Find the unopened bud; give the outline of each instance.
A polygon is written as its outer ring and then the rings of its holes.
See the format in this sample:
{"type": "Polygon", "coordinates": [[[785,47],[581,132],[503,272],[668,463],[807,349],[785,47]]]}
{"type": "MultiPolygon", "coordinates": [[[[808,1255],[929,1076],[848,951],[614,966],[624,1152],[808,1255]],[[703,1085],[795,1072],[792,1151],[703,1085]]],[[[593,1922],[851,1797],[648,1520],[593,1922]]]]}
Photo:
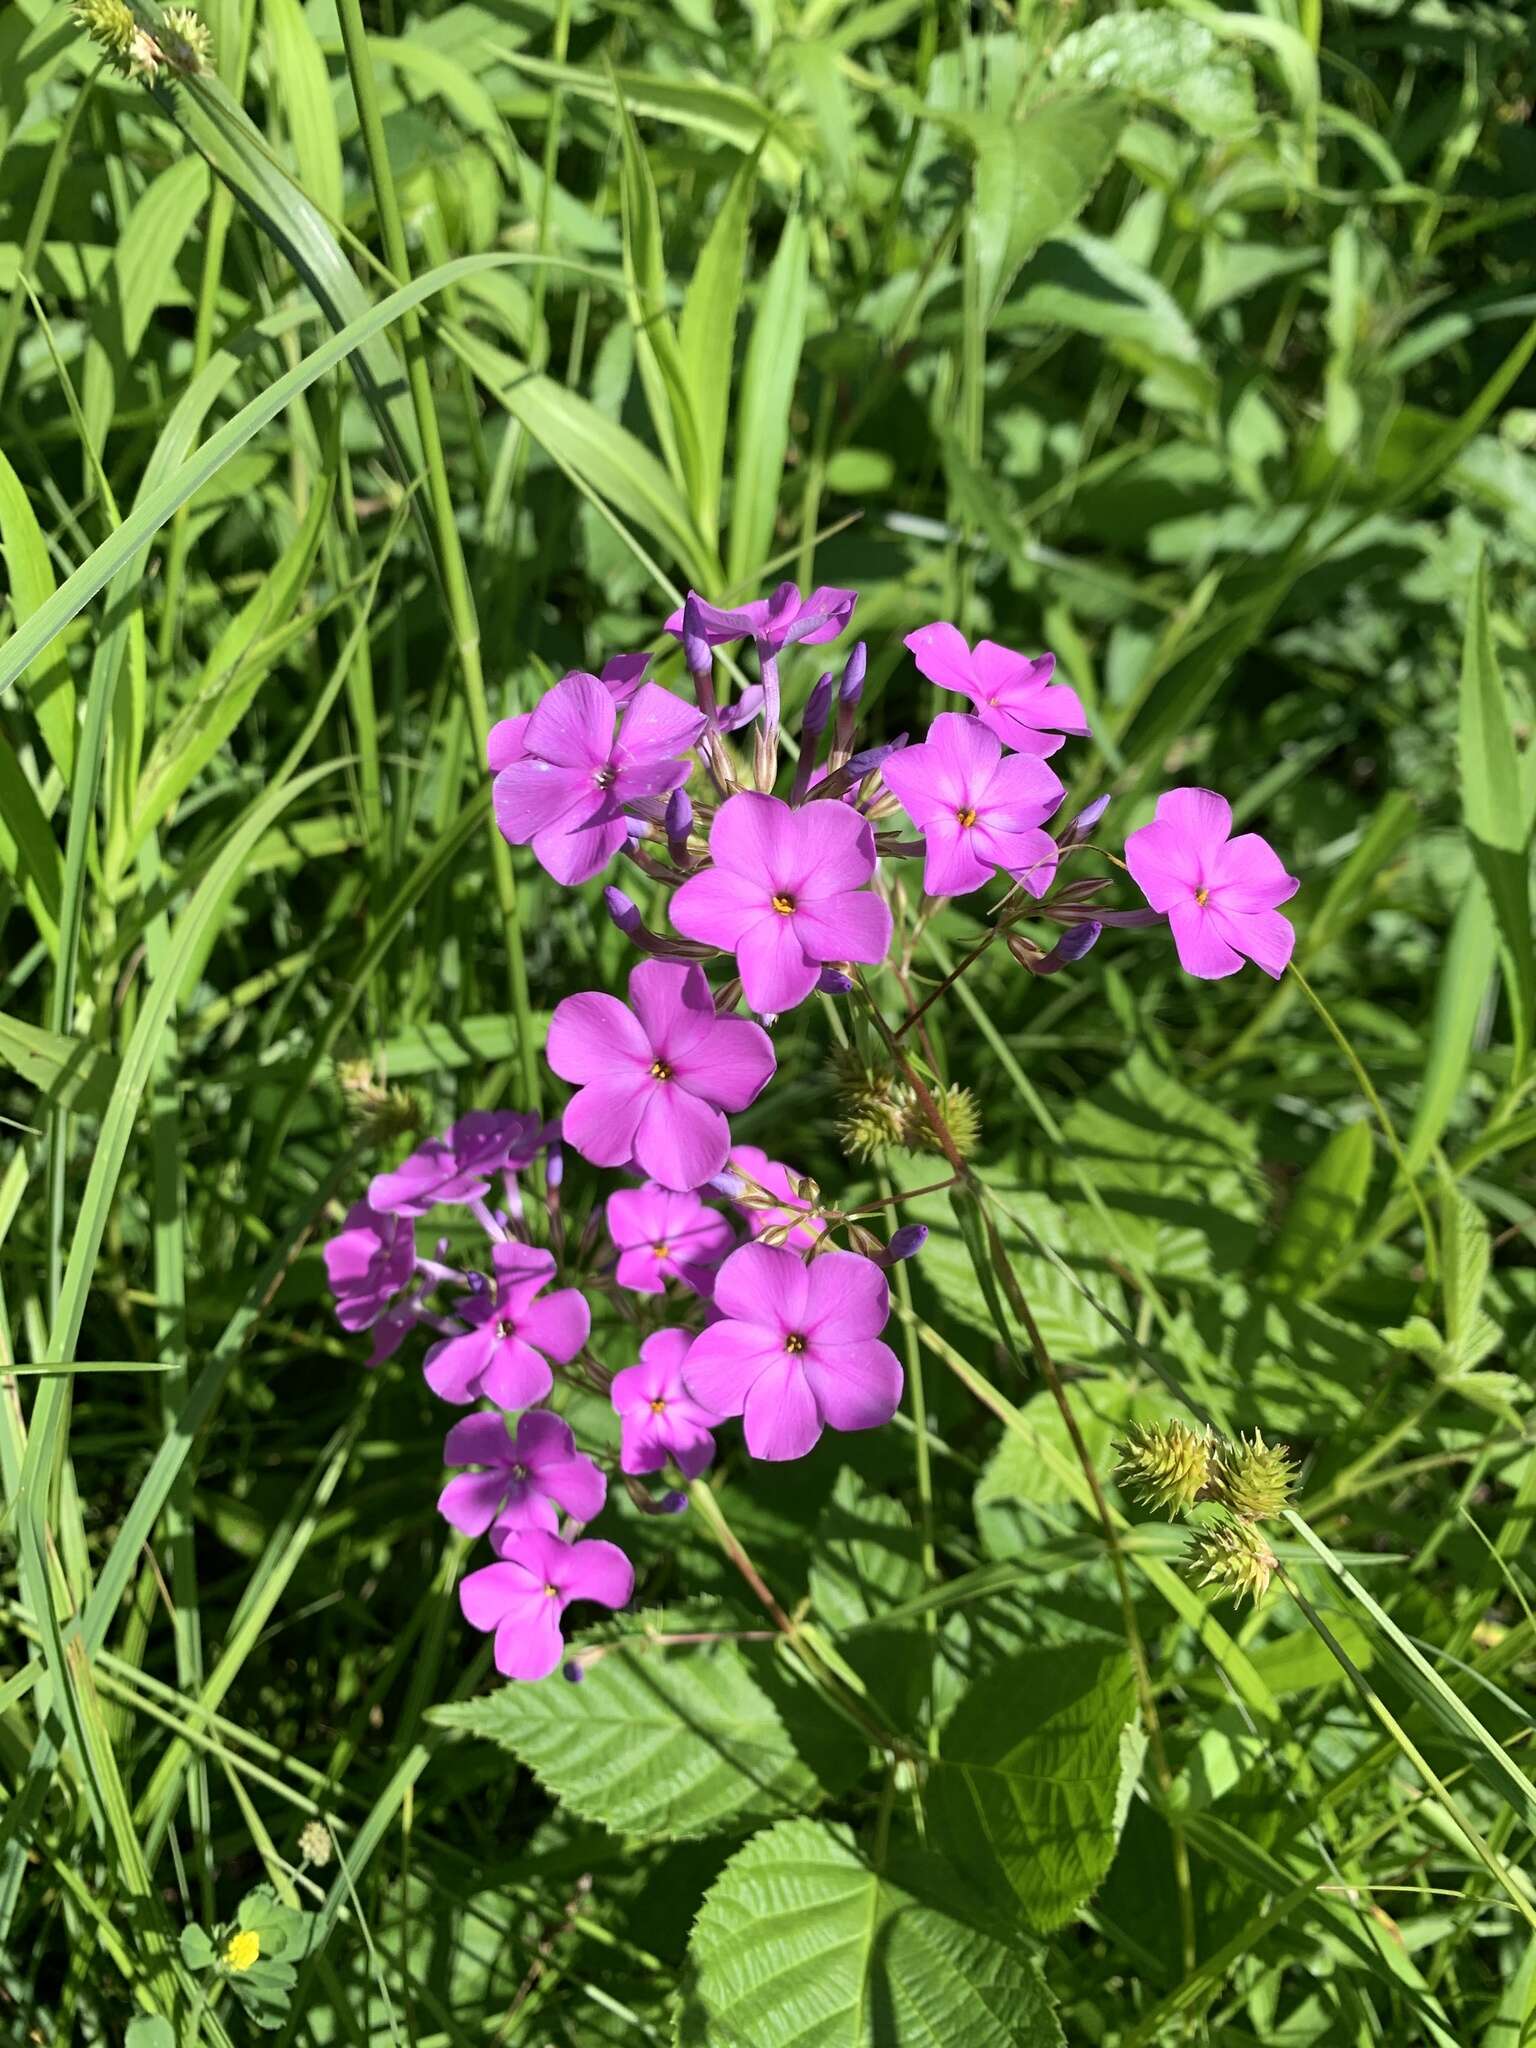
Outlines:
{"type": "Polygon", "coordinates": [[[713,666],[713,656],[705,631],[697,594],[690,590],[683,606],[682,646],[686,665],[691,675],[697,676],[711,674],[713,666]]]}
{"type": "Polygon", "coordinates": [[[675,858],[686,857],[686,843],[694,825],[694,809],[685,789],[680,788],[671,792],[666,805],[664,828],[667,839],[675,858]],[[679,855],[678,848],[685,850],[679,855]]]}
{"type": "Polygon", "coordinates": [[[1037,974],[1050,975],[1083,959],[1097,942],[1104,928],[1102,922],[1091,920],[1067,929],[1053,949],[1039,959],[1025,963],[1037,974]]]}
{"type": "Polygon", "coordinates": [[[807,701],[802,720],[802,732],[805,740],[813,740],[823,732],[829,718],[832,698],[833,680],[831,672],[822,674],[813,688],[807,701]]]}
{"type": "Polygon", "coordinates": [[[839,705],[850,710],[857,705],[862,694],[867,668],[867,650],[864,641],[855,642],[847,657],[839,687],[839,705]]]}
{"type": "Polygon", "coordinates": [[[1111,797],[1107,794],[1094,800],[1074,817],[1061,834],[1058,842],[1063,848],[1074,845],[1086,840],[1110,803],[1111,797]]]}
{"type": "Polygon", "coordinates": [[[883,1251],[881,1263],[889,1267],[915,1256],[923,1247],[929,1234],[928,1226],[918,1223],[902,1226],[895,1231],[883,1251]]]}
{"type": "Polygon", "coordinates": [[[304,1861],[316,1869],[325,1868],[332,1860],[333,1846],[331,1834],[322,1821],[311,1819],[301,1830],[298,1843],[300,1854],[304,1861]]]}
{"type": "Polygon", "coordinates": [[[620,887],[609,885],[603,891],[605,907],[613,923],[625,936],[633,938],[639,935],[644,929],[641,913],[631,898],[620,887]]]}
{"type": "Polygon", "coordinates": [[[550,1146],[545,1165],[545,1179],[547,1188],[552,1194],[558,1192],[563,1182],[565,1163],[565,1156],[563,1146],[557,1143],[550,1146]]]}
{"type": "Polygon", "coordinates": [[[817,992],[828,995],[846,995],[854,989],[855,983],[849,975],[838,969],[824,966],[819,974],[815,987],[817,992]]]}

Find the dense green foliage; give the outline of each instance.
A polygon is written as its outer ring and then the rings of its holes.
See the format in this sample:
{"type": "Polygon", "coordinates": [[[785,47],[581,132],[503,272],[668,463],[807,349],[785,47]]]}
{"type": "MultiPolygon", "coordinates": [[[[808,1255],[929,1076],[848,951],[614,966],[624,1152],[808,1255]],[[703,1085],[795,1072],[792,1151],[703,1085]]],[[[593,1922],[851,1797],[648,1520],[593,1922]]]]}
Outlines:
{"type": "MultiPolygon", "coordinates": [[[[1536,968],[1529,903],[1536,575],[1533,58],[1525,10],[1487,0],[1013,0],[456,0],[210,0],[211,70],[121,77],[60,5],[18,0],[0,14],[0,1105],[10,1138],[0,1180],[0,2037],[48,2042],[349,2042],[1046,2047],[1055,2042],[1518,2047],[1536,2015],[1531,1580],[1536,968]],[[493,833],[483,736],[564,670],[650,643],[684,587],[748,597],[785,576],[859,586],[873,730],[906,730],[921,699],[900,635],[934,616],[1058,658],[1094,717],[1072,794],[1113,790],[1114,845],[1172,778],[1223,788],[1299,873],[1297,979],[1191,983],[1161,933],[1110,932],[1080,969],[1035,982],[996,947],[927,1015],[938,1061],[978,1098],[977,1192],[904,1204],[933,1234],[896,1289],[909,1413],[780,1469],[729,1452],[681,1518],[608,1510],[642,1571],[636,1608],[595,1630],[585,1682],[499,1687],[451,1594],[467,1548],[434,1514],[442,1414],[411,1363],[369,1374],[330,1316],[317,1243],[372,1172],[470,1106],[535,1107],[548,1009],[627,964],[595,889],[563,893],[493,833]],[[1127,1427],[1195,1413],[1290,1444],[1303,1478],[1268,1599],[1240,1612],[1178,1573],[1181,1532],[1145,1518],[1113,1479],[1127,1427]],[[995,1229],[1076,1417],[1074,1445],[988,1256],[995,1229]]],[[[935,1180],[932,1157],[844,1155],[840,1085],[812,1007],[785,1021],[776,1088],[737,1128],[856,1199],[935,1180]]],[[[919,998],[977,937],[977,898],[927,922],[909,972],[919,998]]],[[[574,1231],[598,1193],[578,1171],[565,1188],[574,1231]]]]}

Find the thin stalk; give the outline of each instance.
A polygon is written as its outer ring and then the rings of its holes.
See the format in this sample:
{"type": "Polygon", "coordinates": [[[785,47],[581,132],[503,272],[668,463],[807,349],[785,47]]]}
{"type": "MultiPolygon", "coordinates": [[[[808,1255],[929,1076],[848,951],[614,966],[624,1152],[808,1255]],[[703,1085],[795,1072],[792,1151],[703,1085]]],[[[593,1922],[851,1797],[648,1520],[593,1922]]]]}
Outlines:
{"type": "MultiPolygon", "coordinates": [[[[478,623],[453,503],[419,312],[413,307],[401,320],[409,390],[421,440],[438,559],[478,760],[483,766],[490,721],[481,658],[478,623]]],[[[403,285],[410,281],[411,269],[360,0],[340,0],[338,9],[346,59],[358,110],[388,269],[403,285]]],[[[506,938],[510,1000],[518,1030],[518,1068],[526,1108],[538,1109],[541,1095],[516,879],[509,850],[492,817],[489,823],[493,874],[506,938]]]]}

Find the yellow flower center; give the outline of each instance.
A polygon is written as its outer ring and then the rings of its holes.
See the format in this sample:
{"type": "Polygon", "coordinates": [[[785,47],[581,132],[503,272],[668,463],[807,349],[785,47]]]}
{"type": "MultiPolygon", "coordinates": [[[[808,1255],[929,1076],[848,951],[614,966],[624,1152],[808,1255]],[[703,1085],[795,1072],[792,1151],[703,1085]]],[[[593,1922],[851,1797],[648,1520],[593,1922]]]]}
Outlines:
{"type": "Polygon", "coordinates": [[[663,1241],[652,1244],[653,1256],[658,1260],[664,1260],[671,1257],[670,1245],[663,1241]]]}
{"type": "Polygon", "coordinates": [[[546,1582],[543,1590],[546,1598],[551,1599],[557,1599],[559,1596],[558,1588],[552,1583],[546,1582]]]}
{"type": "Polygon", "coordinates": [[[652,1077],[662,1081],[672,1078],[673,1068],[663,1060],[658,1058],[654,1060],[649,1070],[652,1077]]]}
{"type": "Polygon", "coordinates": [[[977,814],[974,807],[966,807],[956,811],[956,818],[963,828],[970,828],[975,825],[977,814]]]}
{"type": "Polygon", "coordinates": [[[792,1333],[786,1337],[784,1347],[787,1353],[802,1354],[807,1348],[806,1339],[802,1334],[792,1333]]]}
{"type": "Polygon", "coordinates": [[[796,907],[794,898],[786,893],[778,893],[773,896],[771,900],[773,910],[781,915],[787,916],[793,914],[796,907]]]}
{"type": "Polygon", "coordinates": [[[1196,890],[1195,900],[1199,906],[1204,906],[1208,903],[1209,892],[1208,888],[1202,887],[1196,890]]]}
{"type": "Polygon", "coordinates": [[[250,1969],[260,1956],[261,1948],[259,1933],[252,1930],[240,1930],[231,1936],[223,1951],[222,1960],[226,1968],[235,1973],[242,1973],[250,1969]]]}
{"type": "Polygon", "coordinates": [[[657,1397],[650,1400],[649,1404],[652,1414],[661,1415],[666,1411],[667,1404],[665,1399],[657,1397]]]}

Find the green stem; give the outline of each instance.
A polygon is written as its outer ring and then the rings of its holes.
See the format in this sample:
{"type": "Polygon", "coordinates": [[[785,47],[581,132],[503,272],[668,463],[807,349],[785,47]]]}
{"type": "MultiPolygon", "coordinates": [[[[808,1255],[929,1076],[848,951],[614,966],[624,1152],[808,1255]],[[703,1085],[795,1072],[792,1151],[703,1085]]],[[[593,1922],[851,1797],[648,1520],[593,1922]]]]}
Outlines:
{"type": "MultiPolygon", "coordinates": [[[[483,767],[490,721],[482,667],[478,623],[457,523],[434,399],[420,313],[413,308],[401,318],[409,390],[421,440],[439,566],[478,759],[483,767]]],[[[339,0],[339,20],[375,197],[386,264],[402,285],[410,282],[411,270],[360,0],[339,0]]],[[[541,1092],[515,875],[509,850],[492,817],[490,824],[493,874],[506,937],[510,998],[517,1025],[519,1075],[527,1109],[539,1108],[541,1092]]]]}

